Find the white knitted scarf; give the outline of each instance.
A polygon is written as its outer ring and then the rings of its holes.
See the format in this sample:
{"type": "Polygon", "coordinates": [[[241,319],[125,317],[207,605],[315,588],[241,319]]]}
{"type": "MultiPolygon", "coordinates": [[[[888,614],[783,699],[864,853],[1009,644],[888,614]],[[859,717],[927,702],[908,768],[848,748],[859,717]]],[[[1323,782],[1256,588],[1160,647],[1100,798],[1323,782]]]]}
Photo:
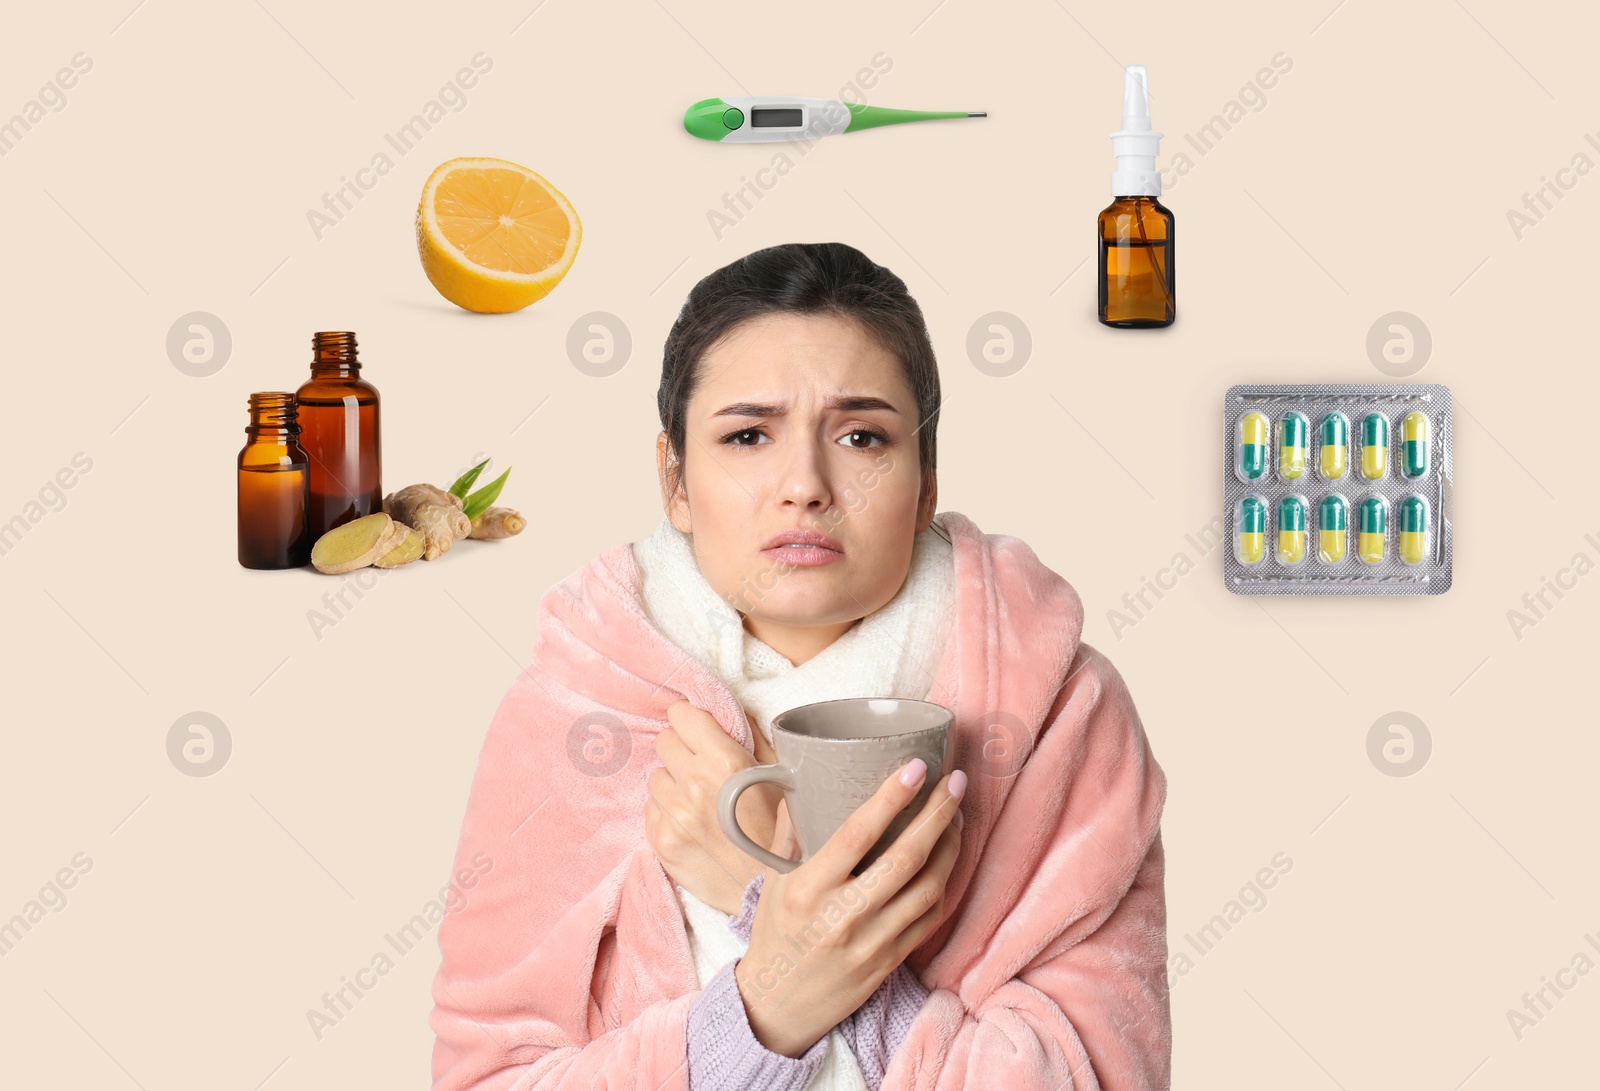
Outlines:
{"type": "MultiPolygon", "coordinates": [[[[808,703],[850,697],[927,698],[952,630],[955,612],[953,549],[936,516],[934,525],[916,535],[907,579],[891,600],[863,618],[822,651],[798,666],[744,629],[741,614],[712,588],[695,562],[692,539],[663,518],[651,536],[632,544],[642,576],[644,609],[658,628],[679,647],[714,670],[738,697],[770,744],[773,718],[785,710],[808,703]]],[[[748,945],[728,927],[729,916],[675,883],[701,987],[729,960],[743,956],[748,945]]],[[[867,1091],[858,1066],[842,1034],[833,1028],[826,1060],[806,1091],[867,1091]]]]}
{"type": "Polygon", "coordinates": [[[713,669],[736,694],[770,743],[774,716],[797,705],[848,697],[902,697],[922,699],[931,691],[954,617],[953,549],[944,533],[932,526],[916,535],[907,578],[892,600],[863,618],[821,652],[797,667],[772,647],[745,630],[740,613],[710,586],[695,561],[692,539],[664,517],[652,535],[632,544],[643,578],[643,603],[654,624],[678,646],[713,669]]]}

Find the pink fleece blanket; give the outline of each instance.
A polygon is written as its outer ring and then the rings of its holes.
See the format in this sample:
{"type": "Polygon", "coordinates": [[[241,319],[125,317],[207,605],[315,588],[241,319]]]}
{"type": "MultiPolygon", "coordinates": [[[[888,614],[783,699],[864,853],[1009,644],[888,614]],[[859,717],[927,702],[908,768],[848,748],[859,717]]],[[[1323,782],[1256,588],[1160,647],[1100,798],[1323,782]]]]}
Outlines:
{"type": "MultiPolygon", "coordinates": [[[[985,534],[960,513],[943,514],[955,548],[958,620],[930,699],[955,711],[950,760],[969,773],[962,850],[947,888],[946,920],[906,961],[931,992],[884,1075],[883,1090],[989,1088],[1023,1091],[1168,1087],[1171,1044],[1160,823],[1166,787],[1126,688],[1109,661],[1080,641],[1083,613],[1076,592],[1016,537],[985,534]]],[[[646,617],[630,545],[610,549],[543,595],[532,662],[506,693],[487,732],[470,793],[454,869],[486,871],[437,932],[443,958],[433,987],[434,1091],[592,1088],[687,1091],[686,1018],[699,990],[679,903],[644,833],[645,787],[668,704],[682,697],[709,711],[731,736],[753,752],[749,723],[735,696],[711,670],[673,645],[646,617]]]]}

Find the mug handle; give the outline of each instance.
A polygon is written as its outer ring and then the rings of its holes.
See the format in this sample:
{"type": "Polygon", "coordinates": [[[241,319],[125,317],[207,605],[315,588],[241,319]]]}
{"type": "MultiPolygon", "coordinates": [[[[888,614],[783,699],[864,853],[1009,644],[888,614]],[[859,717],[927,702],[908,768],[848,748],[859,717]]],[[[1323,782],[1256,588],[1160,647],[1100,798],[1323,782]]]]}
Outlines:
{"type": "Polygon", "coordinates": [[[793,773],[786,765],[780,764],[756,765],[736,772],[725,781],[719,792],[717,806],[719,822],[730,841],[753,858],[781,872],[791,872],[797,866],[796,862],[781,857],[755,843],[739,826],[736,808],[739,797],[747,789],[759,783],[770,782],[778,784],[790,793],[796,788],[793,773]]]}

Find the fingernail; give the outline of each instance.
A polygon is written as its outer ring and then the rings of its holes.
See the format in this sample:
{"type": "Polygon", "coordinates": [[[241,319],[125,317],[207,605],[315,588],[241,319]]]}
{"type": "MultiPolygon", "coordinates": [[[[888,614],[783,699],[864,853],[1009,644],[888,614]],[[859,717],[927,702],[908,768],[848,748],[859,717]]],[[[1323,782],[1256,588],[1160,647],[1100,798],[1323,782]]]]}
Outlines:
{"type": "Polygon", "coordinates": [[[967,784],[967,776],[964,771],[957,769],[951,776],[949,782],[949,789],[953,797],[957,799],[961,798],[967,784]]]}
{"type": "Polygon", "coordinates": [[[964,824],[964,814],[958,809],[955,814],[953,821],[953,825],[958,831],[962,829],[964,824]]]}
{"type": "Polygon", "coordinates": [[[915,786],[920,782],[925,774],[927,767],[925,760],[919,757],[911,760],[902,770],[900,776],[903,783],[908,786],[915,786]]]}

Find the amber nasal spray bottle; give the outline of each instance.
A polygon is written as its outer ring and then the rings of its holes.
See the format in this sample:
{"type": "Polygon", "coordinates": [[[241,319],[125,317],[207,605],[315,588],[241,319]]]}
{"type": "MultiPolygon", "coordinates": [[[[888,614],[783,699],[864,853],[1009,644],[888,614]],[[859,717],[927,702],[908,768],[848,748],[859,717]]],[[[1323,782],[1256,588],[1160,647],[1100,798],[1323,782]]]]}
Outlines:
{"type": "Polygon", "coordinates": [[[1157,199],[1161,192],[1161,178],[1155,167],[1162,132],[1151,130],[1146,69],[1143,65],[1128,65],[1125,74],[1121,129],[1110,134],[1118,168],[1112,174],[1113,203],[1100,213],[1098,224],[1098,317],[1102,323],[1119,328],[1167,327],[1175,321],[1174,216],[1157,199]]]}

